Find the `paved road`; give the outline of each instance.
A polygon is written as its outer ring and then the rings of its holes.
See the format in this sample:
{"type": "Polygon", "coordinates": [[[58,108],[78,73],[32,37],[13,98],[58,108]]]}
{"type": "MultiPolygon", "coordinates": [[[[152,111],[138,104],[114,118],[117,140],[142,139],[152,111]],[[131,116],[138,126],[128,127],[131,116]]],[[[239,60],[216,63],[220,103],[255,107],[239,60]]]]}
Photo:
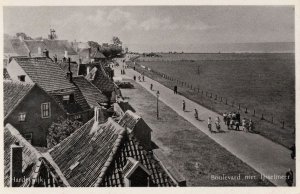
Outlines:
{"type": "MultiPolygon", "coordinates": [[[[210,133],[207,128],[207,123],[208,117],[211,117],[213,121],[218,117],[222,120],[222,116],[188,99],[180,95],[175,95],[172,90],[153,80],[145,76],[145,82],[137,82],[151,93],[156,96],[156,91],[150,91],[150,84],[153,83],[153,89],[160,91],[159,99],[168,106],[196,127],[206,134],[212,139],[233,154],[270,180],[274,184],[278,186],[286,186],[285,179],[277,177],[284,175],[289,168],[293,170],[295,176],[295,161],[290,158],[290,150],[263,137],[257,134],[243,132],[241,131],[231,131],[225,130],[225,133],[210,133]],[[204,121],[199,121],[194,118],[194,107],[198,110],[199,119],[204,121]],[[186,104],[186,112],[182,111],[182,100],[185,100],[186,104]]],[[[133,75],[139,76],[140,74],[132,69],[126,69],[126,75],[120,75],[120,67],[115,69],[115,76],[133,80],[133,75]]],[[[225,129],[228,127],[222,122],[221,129],[225,129]]]]}

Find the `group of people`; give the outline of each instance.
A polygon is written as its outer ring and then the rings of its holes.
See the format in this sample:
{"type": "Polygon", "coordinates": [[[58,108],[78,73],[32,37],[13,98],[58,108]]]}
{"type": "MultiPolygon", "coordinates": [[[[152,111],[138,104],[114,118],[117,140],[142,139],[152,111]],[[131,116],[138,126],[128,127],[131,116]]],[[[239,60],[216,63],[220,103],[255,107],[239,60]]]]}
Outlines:
{"type": "Polygon", "coordinates": [[[221,132],[221,121],[219,117],[217,115],[217,118],[215,120],[215,131],[212,127],[212,120],[210,116],[208,119],[208,128],[211,133],[214,132],[221,132]]]}
{"type": "MultiPolygon", "coordinates": [[[[139,74],[138,78],[139,82],[143,81],[144,83],[145,79],[144,75],[140,76],[139,74]]],[[[135,82],[136,80],[136,76],[134,74],[133,78],[135,82]]]]}
{"type": "Polygon", "coordinates": [[[253,132],[254,128],[254,124],[252,120],[250,118],[249,120],[245,118],[244,118],[241,120],[239,112],[231,112],[229,113],[224,113],[223,116],[223,120],[224,122],[227,126],[228,130],[233,130],[249,132],[253,132]],[[242,128],[239,127],[242,126],[242,128]]]}

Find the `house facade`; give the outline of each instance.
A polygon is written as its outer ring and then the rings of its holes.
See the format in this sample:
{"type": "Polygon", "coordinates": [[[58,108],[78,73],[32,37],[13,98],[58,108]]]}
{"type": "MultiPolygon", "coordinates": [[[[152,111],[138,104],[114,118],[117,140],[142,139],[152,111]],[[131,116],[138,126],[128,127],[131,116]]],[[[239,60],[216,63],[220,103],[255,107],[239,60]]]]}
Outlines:
{"type": "Polygon", "coordinates": [[[84,122],[88,121],[93,115],[93,111],[88,104],[80,90],[76,86],[73,82],[73,77],[72,72],[65,72],[55,63],[50,59],[46,57],[29,58],[27,57],[19,57],[17,58],[13,58],[6,68],[9,75],[12,80],[26,83],[37,84],[51,96],[52,96],[58,105],[62,107],[66,114],[69,119],[73,120],[75,119],[84,122]]]}
{"type": "Polygon", "coordinates": [[[4,112],[5,116],[4,121],[4,126],[8,123],[17,128],[24,138],[29,141],[32,145],[42,147],[46,147],[47,143],[46,139],[48,130],[52,123],[60,117],[65,118],[66,115],[62,108],[57,104],[55,100],[36,84],[23,83],[19,82],[4,80],[4,112]]]}

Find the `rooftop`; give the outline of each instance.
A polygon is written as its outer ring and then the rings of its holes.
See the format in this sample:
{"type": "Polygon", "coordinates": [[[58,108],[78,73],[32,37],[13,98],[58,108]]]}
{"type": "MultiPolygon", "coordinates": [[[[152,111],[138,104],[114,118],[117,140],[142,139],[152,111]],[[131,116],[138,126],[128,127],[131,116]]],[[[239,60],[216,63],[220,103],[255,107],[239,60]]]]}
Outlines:
{"type": "Polygon", "coordinates": [[[114,90],[114,84],[112,80],[108,77],[105,71],[102,66],[102,65],[98,64],[100,65],[95,65],[95,66],[86,76],[87,79],[91,81],[94,85],[102,91],[105,92],[113,92],[114,90]]]}
{"type": "Polygon", "coordinates": [[[31,90],[34,86],[34,84],[31,84],[14,81],[8,80],[4,80],[3,83],[4,101],[4,115],[7,116],[22,100],[31,90]]]}
{"type": "Polygon", "coordinates": [[[108,101],[107,97],[96,87],[89,81],[86,78],[82,76],[77,76],[79,77],[74,77],[73,80],[74,82],[82,93],[86,100],[90,106],[90,107],[94,107],[99,105],[102,103],[107,103],[108,101]]]}
{"type": "Polygon", "coordinates": [[[66,89],[74,88],[74,86],[66,77],[66,73],[55,63],[50,59],[46,58],[25,58],[17,57],[13,59],[22,67],[22,68],[28,75],[33,82],[36,83],[43,88],[46,92],[52,91],[66,89]]]}
{"type": "Polygon", "coordinates": [[[110,118],[105,124],[98,124],[92,119],[59,144],[49,150],[50,154],[55,162],[59,167],[67,179],[71,186],[81,187],[94,186],[125,186],[123,170],[129,157],[130,157],[138,161],[150,171],[151,186],[174,186],[175,184],[153,156],[152,152],[146,151],[143,148],[134,137],[127,133],[125,129],[110,118]]]}
{"type": "MultiPolygon", "coordinates": [[[[53,185],[51,186],[68,186],[68,184],[65,180],[61,173],[52,167],[52,164],[48,160],[44,158],[42,154],[37,151],[28,141],[24,139],[22,135],[11,125],[7,124],[4,129],[4,185],[8,187],[10,184],[10,167],[11,159],[10,155],[11,145],[18,144],[23,147],[22,158],[22,176],[26,180],[20,182],[19,187],[29,187],[34,185],[39,184],[37,180],[40,174],[41,169],[46,169],[52,177],[53,185]]],[[[44,186],[48,186],[48,181],[44,186]]]]}

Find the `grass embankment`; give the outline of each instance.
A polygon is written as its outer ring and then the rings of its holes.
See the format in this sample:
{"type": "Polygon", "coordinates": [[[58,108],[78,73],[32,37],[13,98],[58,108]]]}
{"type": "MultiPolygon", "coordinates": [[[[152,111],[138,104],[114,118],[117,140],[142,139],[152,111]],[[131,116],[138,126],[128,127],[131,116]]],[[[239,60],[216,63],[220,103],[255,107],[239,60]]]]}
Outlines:
{"type": "MultiPolygon", "coordinates": [[[[242,118],[250,118],[255,122],[256,131],[267,138],[284,146],[289,147],[294,144],[295,140],[294,128],[293,127],[295,115],[293,100],[294,94],[285,91],[292,91],[294,87],[294,83],[290,80],[281,81],[283,77],[274,76],[270,77],[276,71],[284,71],[281,67],[273,68],[268,74],[264,75],[264,79],[257,80],[256,77],[241,76],[241,71],[237,71],[235,67],[241,62],[232,60],[230,66],[231,70],[219,64],[224,62],[220,61],[211,61],[212,65],[207,67],[206,66],[207,61],[197,62],[196,66],[191,61],[145,62],[138,62],[138,63],[154,69],[151,70],[159,70],[165,74],[173,76],[173,80],[167,79],[158,74],[136,65],[136,70],[172,89],[176,84],[178,87],[178,91],[184,96],[216,112],[220,113],[234,111],[238,111],[238,104],[240,104],[240,111],[242,118]],[[279,79],[271,85],[267,83],[270,79],[279,79]],[[284,128],[282,128],[281,119],[286,120],[284,128]],[[176,79],[185,81],[187,85],[179,83],[176,79]],[[275,115],[273,117],[274,123],[271,122],[271,118],[270,111],[275,115]],[[200,66],[200,76],[197,74],[197,67],[200,66]],[[189,83],[193,83],[193,88],[192,90],[189,83]],[[222,102],[219,94],[223,94],[222,102]],[[261,120],[262,114],[264,114],[264,120],[261,120]],[[213,93],[212,98],[211,96],[211,90],[213,93]],[[248,111],[245,113],[246,106],[248,111]],[[214,97],[217,93],[217,99],[214,97]],[[254,116],[254,108],[256,112],[254,116]],[[228,101],[226,105],[226,98],[228,101]],[[202,95],[202,90],[204,91],[202,95]],[[206,97],[207,90],[208,92],[206,97]]],[[[255,69],[246,64],[243,70],[252,76],[260,76],[255,69]],[[252,69],[252,74],[248,69],[252,69]]],[[[269,61],[259,62],[265,64],[265,71],[270,71],[269,61]]]]}
{"type": "Polygon", "coordinates": [[[157,121],[156,114],[156,98],[142,87],[136,83],[131,81],[134,85],[136,89],[123,89],[121,90],[123,97],[127,97],[129,102],[135,110],[145,121],[153,131],[152,134],[152,139],[162,150],[174,166],[185,178],[187,181],[188,186],[270,186],[273,184],[266,180],[262,180],[260,174],[211,139],[205,134],[176,113],[170,108],[161,102],[159,103],[160,115],[160,119],[157,121]],[[222,176],[223,174],[228,177],[231,176],[240,176],[242,180],[212,180],[211,175],[222,176]],[[246,180],[245,177],[250,175],[255,176],[255,178],[251,180],[246,180]]]}

